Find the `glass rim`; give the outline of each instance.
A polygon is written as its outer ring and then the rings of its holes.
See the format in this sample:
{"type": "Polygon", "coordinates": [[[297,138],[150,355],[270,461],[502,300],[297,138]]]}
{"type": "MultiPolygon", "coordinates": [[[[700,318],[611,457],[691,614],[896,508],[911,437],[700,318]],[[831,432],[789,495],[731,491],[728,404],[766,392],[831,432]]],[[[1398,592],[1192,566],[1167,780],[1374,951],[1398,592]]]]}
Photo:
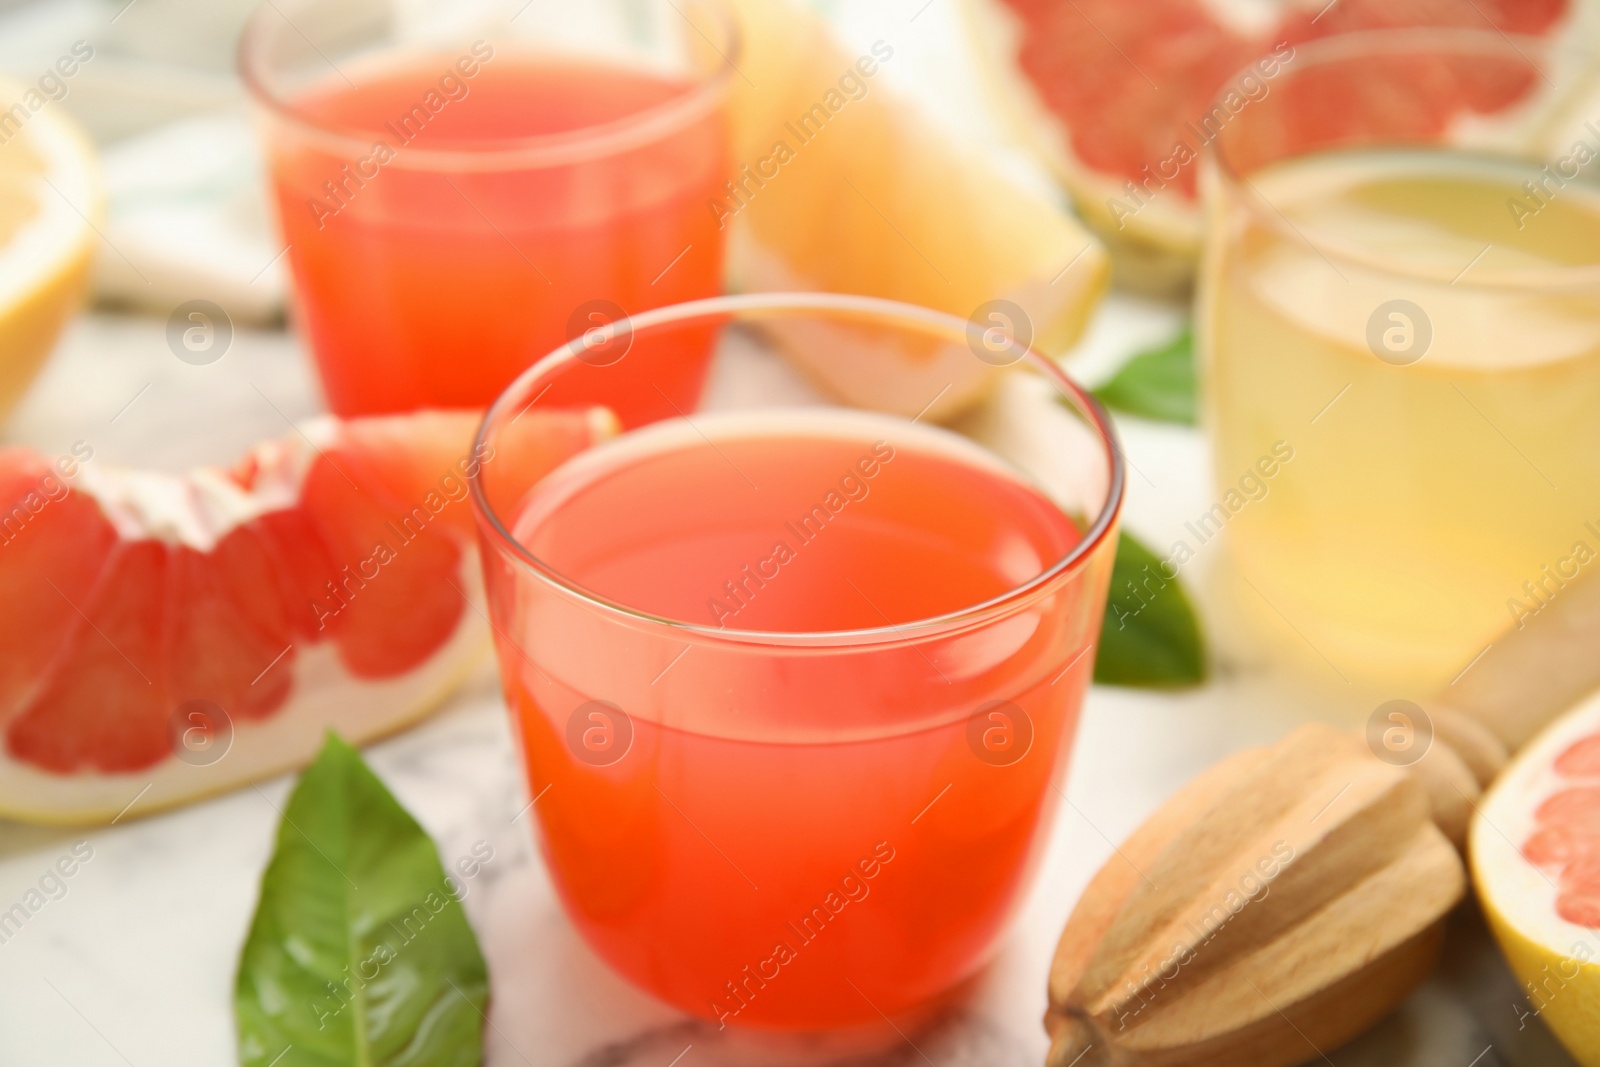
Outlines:
{"type": "MultiPolygon", "coordinates": [[[[1010,345],[1023,350],[1007,367],[1026,363],[1065,396],[1096,438],[1105,456],[1108,477],[1101,511],[1060,559],[1027,581],[979,603],[905,623],[850,630],[776,631],[723,628],[659,615],[598,595],[538,559],[513,535],[487,498],[481,466],[468,478],[474,514],[486,539],[549,587],[590,607],[631,623],[666,627],[687,637],[725,643],[777,647],[833,647],[900,642],[964,628],[1002,615],[1075,571],[1107,540],[1125,501],[1126,464],[1111,421],[1100,404],[1045,355],[1012,339],[1010,345]]],[[[650,310],[620,320],[628,331],[689,324],[701,318],[740,321],[740,313],[754,313],[754,317],[776,317],[787,313],[837,313],[876,320],[965,343],[970,323],[947,312],[884,298],[817,292],[775,292],[715,296],[650,310]]],[[[582,336],[550,352],[520,374],[487,409],[475,435],[472,454],[477,454],[514,405],[522,412],[537,402],[541,393],[521,403],[535,383],[587,350],[582,336]]]]}
{"type": "MultiPolygon", "coordinates": [[[[570,130],[449,148],[407,147],[387,165],[410,169],[489,170],[510,167],[529,169],[560,166],[611,156],[667,137],[716,109],[724,98],[743,48],[743,36],[736,18],[724,0],[695,0],[710,10],[722,30],[722,45],[705,38],[721,59],[712,70],[696,76],[688,88],[667,100],[616,119],[570,130]]],[[[361,155],[389,136],[385,131],[325,123],[309,117],[289,99],[267,86],[261,42],[270,31],[264,23],[271,12],[299,34],[290,17],[271,1],[260,3],[247,21],[235,52],[236,68],[250,98],[279,121],[294,127],[308,140],[347,154],[361,155]]],[[[318,6],[328,0],[299,0],[298,9],[318,6]]],[[[679,11],[690,28],[700,32],[697,26],[679,11]]],[[[342,72],[329,60],[329,69],[343,77],[342,72]]],[[[553,50],[531,54],[555,54],[553,50]]]]}
{"type": "MultiPolygon", "coordinates": [[[[1413,281],[1444,282],[1464,288],[1518,292],[1600,286],[1600,264],[1566,265],[1511,272],[1479,271],[1468,276],[1453,275],[1448,268],[1403,261],[1352,242],[1320,240],[1315,244],[1260,193],[1248,175],[1240,171],[1221,146],[1225,136],[1220,134],[1203,147],[1203,159],[1213,173],[1235,191],[1255,221],[1297,243],[1310,244],[1316,251],[1346,264],[1413,281]]],[[[1522,60],[1547,83],[1545,56],[1566,54],[1580,60],[1586,53],[1575,46],[1547,38],[1469,27],[1405,27],[1354,31],[1337,34],[1296,45],[1292,70],[1279,75],[1291,79],[1306,69],[1363,57],[1403,57],[1428,53],[1484,54],[1489,52],[1522,60]]],[[[1236,70],[1210,102],[1214,110],[1242,77],[1255,72],[1259,57],[1236,70]]],[[[1487,157],[1528,163],[1533,155],[1483,148],[1444,146],[1487,157]]],[[[1274,163],[1303,158],[1315,153],[1299,152],[1274,163]]],[[[1397,146],[1427,147],[1422,142],[1393,142],[1397,146]]],[[[1590,59],[1600,59],[1599,50],[1590,59]]]]}

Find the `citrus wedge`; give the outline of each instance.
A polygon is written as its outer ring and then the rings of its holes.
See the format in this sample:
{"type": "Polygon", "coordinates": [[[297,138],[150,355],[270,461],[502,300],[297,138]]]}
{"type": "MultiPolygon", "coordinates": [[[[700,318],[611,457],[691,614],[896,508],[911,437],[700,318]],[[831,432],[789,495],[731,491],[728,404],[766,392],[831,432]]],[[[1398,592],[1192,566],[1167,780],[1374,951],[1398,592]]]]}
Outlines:
{"type": "MultiPolygon", "coordinates": [[[[964,0],[973,37],[979,41],[989,83],[1004,110],[1070,191],[1084,219],[1108,243],[1119,285],[1152,292],[1179,292],[1191,282],[1202,234],[1197,194],[1198,159],[1211,133],[1205,117],[1225,88],[1236,84],[1239,109],[1271,92],[1278,72],[1295,69],[1296,46],[1331,34],[1408,27],[1455,27],[1570,41],[1587,54],[1600,10],[1592,0],[1535,0],[1489,3],[1478,0],[1345,0],[1263,4],[1253,0],[964,0]],[[1264,59],[1253,83],[1233,82],[1246,65],[1264,59]]],[[[1358,80],[1328,93],[1330,106],[1301,126],[1300,136],[1321,137],[1317,122],[1344,132],[1359,128],[1421,135],[1390,92],[1358,80]]],[[[1545,88],[1534,79],[1497,98],[1494,69],[1430,86],[1456,98],[1445,117],[1502,112],[1545,88]]]]}
{"type": "Polygon", "coordinates": [[[468,478],[490,464],[527,466],[534,478],[612,431],[608,411],[526,413],[515,426],[515,446],[471,453],[476,412],[435,412],[343,422],[323,417],[282,438],[262,443],[231,469],[203,468],[181,475],[106,468],[85,448],[49,461],[26,449],[0,450],[0,627],[0,814],[35,822],[85,822],[109,820],[135,801],[140,814],[284,770],[311,758],[329,728],[356,743],[397,729],[438,703],[488,647],[468,478]]]}
{"type": "MultiPolygon", "coordinates": [[[[881,40],[860,56],[843,49],[824,20],[799,0],[734,0],[745,42],[731,88],[736,175],[712,207],[729,231],[730,270],[735,287],[751,290],[815,290],[873,295],[936,308],[977,322],[979,332],[996,327],[1054,354],[1073,342],[1106,284],[1109,269],[1103,248],[1053,200],[1013,183],[978,152],[937,128],[884,84],[883,66],[894,61],[894,45],[881,40]]],[[[928,408],[931,418],[954,413],[985,393],[996,369],[965,344],[898,349],[884,339],[840,331],[827,345],[791,345],[791,352],[820,384],[852,404],[908,414],[928,408]]]]}
{"type": "Polygon", "coordinates": [[[98,166],[90,142],[59,106],[42,97],[38,90],[0,78],[0,417],[10,410],[38,372],[69,315],[78,307],[86,288],[97,235],[91,221],[102,212],[102,194],[98,166]]]}
{"type": "Polygon", "coordinates": [[[1524,1011],[1543,1020],[1584,1067],[1600,1067],[1600,906],[1600,693],[1596,693],[1543,730],[1510,762],[1482,802],[1470,828],[1469,847],[1473,878],[1487,919],[1528,1000],[1524,1011]]]}

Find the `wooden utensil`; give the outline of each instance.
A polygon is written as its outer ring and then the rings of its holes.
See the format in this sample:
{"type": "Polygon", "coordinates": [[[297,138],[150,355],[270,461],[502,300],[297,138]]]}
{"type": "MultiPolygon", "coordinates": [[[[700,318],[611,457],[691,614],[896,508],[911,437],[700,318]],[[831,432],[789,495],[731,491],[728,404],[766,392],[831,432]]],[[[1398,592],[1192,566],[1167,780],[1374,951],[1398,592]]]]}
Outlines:
{"type": "Polygon", "coordinates": [[[1377,753],[1364,741],[1318,724],[1303,726],[1273,746],[1241,751],[1197,777],[1140,826],[1090,882],[1060,937],[1049,980],[1049,1067],[1283,1067],[1317,1057],[1362,1032],[1393,1009],[1427,976],[1437,956],[1444,916],[1465,894],[1465,875],[1458,853],[1478,798],[1514,750],[1600,682],[1600,578],[1571,582],[1474,658],[1406,729],[1420,732],[1421,755],[1377,753]]]}
{"type": "Polygon", "coordinates": [[[1359,741],[1329,727],[1307,724],[1272,746],[1238,752],[1181,789],[1130,837],[1092,880],[1062,933],[1050,975],[1050,1067],[1240,1067],[1286,1067],[1338,1046],[1384,1016],[1427,975],[1437,955],[1443,915],[1464,895],[1466,877],[1456,851],[1430,819],[1427,795],[1418,777],[1378,759],[1359,741]]]}

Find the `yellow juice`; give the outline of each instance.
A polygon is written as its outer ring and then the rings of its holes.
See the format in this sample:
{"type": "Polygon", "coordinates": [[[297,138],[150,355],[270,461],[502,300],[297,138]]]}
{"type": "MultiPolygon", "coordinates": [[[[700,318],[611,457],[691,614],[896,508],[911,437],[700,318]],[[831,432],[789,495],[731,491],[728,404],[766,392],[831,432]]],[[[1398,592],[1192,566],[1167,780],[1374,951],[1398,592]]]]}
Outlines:
{"type": "Polygon", "coordinates": [[[1357,683],[1381,683],[1424,694],[1449,683],[1482,650],[1600,569],[1600,195],[1591,184],[1600,162],[1569,176],[1520,163],[1445,149],[1331,151],[1271,165],[1232,187],[1213,174],[1212,233],[1203,274],[1199,334],[1218,500],[1265,457],[1293,449],[1265,497],[1220,517],[1239,577],[1238,602],[1284,652],[1357,683]]]}

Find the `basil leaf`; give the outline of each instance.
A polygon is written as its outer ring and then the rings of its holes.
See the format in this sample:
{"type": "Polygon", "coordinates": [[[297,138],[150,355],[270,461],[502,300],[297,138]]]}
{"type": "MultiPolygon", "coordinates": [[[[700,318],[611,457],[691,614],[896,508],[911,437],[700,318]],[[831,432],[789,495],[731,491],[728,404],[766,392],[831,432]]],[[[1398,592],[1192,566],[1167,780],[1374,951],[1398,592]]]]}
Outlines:
{"type": "Polygon", "coordinates": [[[1206,677],[1205,651],[1198,620],[1179,580],[1154,553],[1125,532],[1120,534],[1093,677],[1097,683],[1139,687],[1174,687],[1197,684],[1206,677]]]}
{"type": "Polygon", "coordinates": [[[1182,333],[1165,345],[1139,353],[1126,363],[1112,379],[1094,392],[1095,396],[1108,407],[1130,414],[1157,420],[1193,425],[1196,421],[1197,393],[1192,331],[1186,327],[1182,333]]]}
{"type": "Polygon", "coordinates": [[[283,810],[274,854],[262,880],[259,904],[240,958],[234,994],[240,1061],[246,1067],[473,1067],[480,1065],[488,972],[471,927],[448,882],[434,843],[349,745],[331,733],[315,762],[305,771],[283,810]]]}

